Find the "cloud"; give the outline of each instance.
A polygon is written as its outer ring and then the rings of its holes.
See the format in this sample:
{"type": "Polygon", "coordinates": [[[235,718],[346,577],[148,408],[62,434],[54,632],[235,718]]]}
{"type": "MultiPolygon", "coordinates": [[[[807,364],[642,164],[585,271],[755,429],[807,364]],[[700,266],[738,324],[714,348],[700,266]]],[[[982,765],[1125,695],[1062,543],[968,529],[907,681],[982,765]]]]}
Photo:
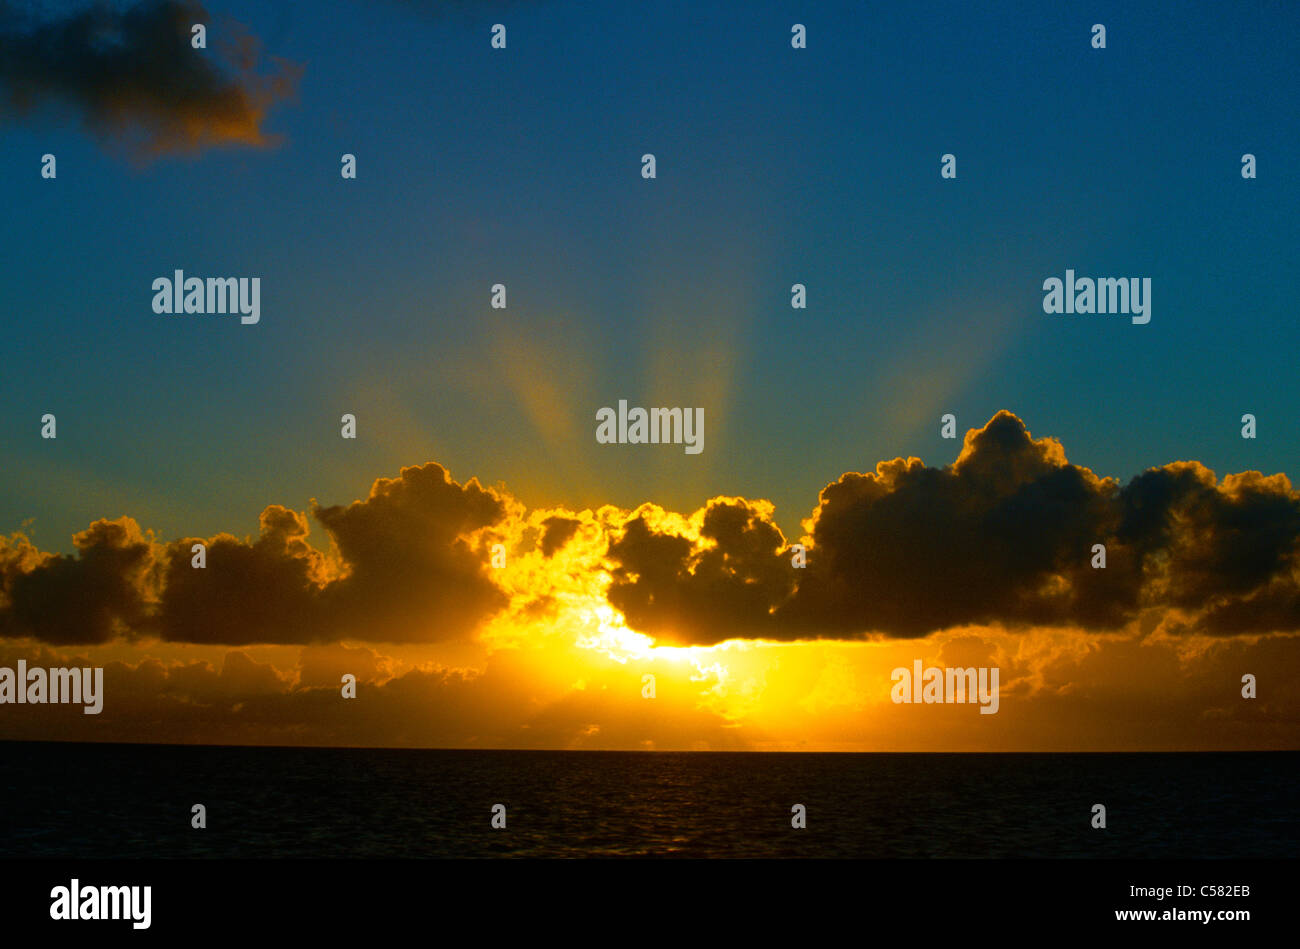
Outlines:
{"type": "Polygon", "coordinates": [[[343,506],[315,507],[312,514],[327,532],[338,557],[332,562],[309,544],[307,516],[273,505],[262,513],[260,539],[248,544],[225,535],[211,541],[206,569],[191,568],[189,539],[169,547],[167,580],[162,597],[161,624],[163,638],[185,642],[234,644],[331,642],[346,639],[380,642],[429,642],[466,636],[482,619],[506,605],[506,597],[485,573],[483,548],[489,540],[474,535],[504,519],[508,508],[503,498],[472,480],[462,487],[437,463],[403,468],[398,478],[376,480],[368,498],[343,506]]]}
{"type": "Polygon", "coordinates": [[[323,556],[307,543],[309,528],[305,515],[271,504],[260,516],[261,535],[252,544],[225,534],[210,539],[186,538],[168,545],[163,556],[166,566],[158,620],[158,632],[165,640],[234,645],[311,642],[323,633],[320,596],[327,569],[323,556]],[[194,567],[192,549],[197,542],[206,544],[206,564],[202,569],[194,567]]]}
{"type": "Polygon", "coordinates": [[[1248,472],[1216,482],[1214,474],[1196,462],[1177,462],[1148,471],[1124,485],[1068,462],[1059,441],[1033,438],[1020,419],[1004,410],[966,436],[959,458],[949,467],[930,468],[914,457],[881,462],[872,473],[847,473],[821,491],[819,506],[807,522],[808,567],[776,569],[779,533],[750,518],[745,529],[703,533],[634,521],[610,548],[614,580],[609,595],[635,629],[685,643],[712,644],[732,636],[775,639],[889,637],[914,638],[962,624],[1069,626],[1100,630],[1121,628],[1149,609],[1192,611],[1188,629],[1220,634],[1300,630],[1300,599],[1296,573],[1300,534],[1300,498],[1285,477],[1248,472]],[[1093,544],[1106,546],[1106,568],[1092,567],[1093,544]]]}
{"type": "Polygon", "coordinates": [[[653,505],[642,509],[626,522],[621,534],[608,545],[613,577],[608,593],[609,602],[623,612],[632,628],[677,644],[710,644],[734,636],[753,638],[778,634],[771,611],[794,589],[794,572],[784,554],[785,539],[772,521],[773,508],[770,502],[718,497],[709,503],[686,532],[656,529],[653,505]]]}
{"type": "Polygon", "coordinates": [[[277,141],[261,128],[269,108],[295,94],[302,68],[277,59],[273,72],[258,72],[259,42],[234,25],[217,29],[203,6],[186,0],[149,0],[120,10],[101,4],[75,10],[59,18],[21,16],[11,2],[0,2],[0,99],[6,111],[24,118],[62,106],[74,110],[90,133],[140,159],[198,151],[218,145],[270,146],[277,141]],[[191,47],[191,27],[200,22],[209,29],[209,49],[191,47]]]}
{"type": "Polygon", "coordinates": [[[231,651],[192,646],[182,658],[109,658],[114,646],[92,646],[80,652],[0,640],[0,666],[104,666],[103,713],[87,717],[78,705],[6,705],[0,733],[7,740],[139,741],[223,744],[533,748],[657,748],[875,750],[893,751],[1295,749],[1300,723],[1300,696],[1289,685],[1300,672],[1295,637],[1177,638],[1090,634],[1079,630],[1035,630],[1024,633],[969,627],[922,641],[733,644],[710,652],[699,664],[661,653],[625,664],[558,639],[496,651],[477,669],[460,669],[429,662],[413,668],[367,651],[305,646],[298,661],[270,646],[231,651]],[[1002,671],[1000,713],[982,717],[967,705],[896,705],[890,701],[890,669],[919,659],[930,664],[997,665],[1002,671]],[[343,699],[336,671],[358,674],[357,698],[343,699]],[[1259,675],[1259,699],[1244,701],[1240,692],[1243,673],[1259,675]],[[659,679],[655,700],[642,699],[642,676],[649,671],[659,679]]]}
{"type": "Polygon", "coordinates": [[[1246,472],[1221,479],[1197,462],[1179,461],[1147,470],[1124,485],[1068,461],[1059,441],[1033,437],[1019,418],[1005,410],[968,434],[954,463],[938,469],[911,457],[880,462],[872,473],[848,472],[824,488],[804,527],[808,566],[797,569],[769,501],[719,496],[688,516],[647,504],[630,511],[607,505],[596,511],[528,510],[503,489],[456,481],[433,461],[375,481],[367,498],[301,513],[276,504],[262,511],[258,538],[186,538],[159,545],[130,518],[96,522],[75,537],[76,555],[44,554],[20,534],[0,541],[0,636],[71,645],[153,635],[168,642],[215,645],[468,642],[477,636],[493,649],[593,623],[584,633],[618,649],[646,635],[659,645],[712,645],[728,640],[913,639],[965,625],[1119,631],[1137,624],[1143,635],[1253,635],[1300,630],[1300,497],[1285,476],[1246,472]],[[511,551],[505,568],[491,567],[491,549],[498,542],[511,551]],[[192,566],[192,545],[206,543],[206,567],[192,566]],[[325,550],[309,542],[312,520],[324,529],[325,550]],[[1106,547],[1106,568],[1092,567],[1095,544],[1106,547]]]}
{"type": "Polygon", "coordinates": [[[369,497],[346,506],[316,507],[312,514],[326,530],[334,554],[328,556],[310,545],[308,516],[275,504],[261,514],[259,538],[248,542],[224,533],[211,538],[184,538],[162,546],[145,537],[134,520],[99,521],[74,538],[76,557],[38,552],[22,534],[0,541],[0,637],[33,637],[49,643],[103,643],[118,635],[154,635],[172,642],[231,645],[328,643],[347,639],[377,642],[433,642],[468,637],[485,618],[506,606],[509,598],[487,574],[488,549],[498,536],[492,529],[520,513],[512,501],[472,479],[461,486],[440,465],[403,468],[398,478],[376,480],[369,497]],[[193,545],[205,544],[205,567],[195,567],[193,545]]]}
{"type": "Polygon", "coordinates": [[[582,522],[578,519],[556,515],[543,520],[544,532],[539,547],[545,557],[550,558],[559,550],[565,546],[576,533],[582,522]]]}
{"type": "Polygon", "coordinates": [[[439,640],[459,636],[490,614],[506,606],[507,598],[486,572],[487,553],[495,538],[489,529],[504,522],[512,508],[504,496],[472,479],[463,486],[453,481],[442,466],[432,463],[402,469],[400,478],[376,480],[368,499],[345,506],[317,507],[313,513],[330,534],[349,573],[326,587],[321,596],[335,635],[391,642],[439,640]]]}
{"type": "Polygon", "coordinates": [[[1061,445],[1053,439],[1034,440],[1016,416],[1001,411],[983,428],[969,432],[953,466],[932,469],[913,457],[880,463],[873,474],[848,473],[822,491],[819,506],[806,526],[811,534],[809,565],[795,597],[781,610],[790,631],[856,635],[875,631],[912,638],[963,623],[1043,624],[1112,627],[1124,624],[1136,606],[1141,579],[1129,550],[1115,543],[1117,483],[1067,462],[1061,445]],[[1093,543],[1107,544],[1107,569],[1094,571],[1090,564],[1093,543]]]}
{"type": "Polygon", "coordinates": [[[392,678],[392,664],[387,658],[366,647],[350,647],[339,644],[322,645],[302,648],[299,664],[299,687],[340,688],[343,675],[352,673],[359,683],[369,683],[392,678]]]}
{"type": "Polygon", "coordinates": [[[206,662],[199,661],[165,667],[160,663],[151,663],[144,674],[155,676],[157,694],[176,697],[191,703],[225,709],[231,709],[256,697],[278,695],[286,690],[287,679],[270,664],[257,662],[242,650],[227,653],[219,671],[206,662]]]}
{"type": "Polygon", "coordinates": [[[231,744],[303,744],[436,747],[683,747],[685,735],[716,748],[741,748],[745,743],[717,712],[696,706],[697,692],[668,685],[669,661],[647,663],[666,683],[651,715],[645,715],[640,668],[630,668],[558,640],[522,649],[503,649],[493,653],[479,669],[450,668],[431,663],[414,668],[385,669],[370,650],[341,650],[336,647],[303,647],[300,679],[251,651],[235,650],[204,658],[171,660],[143,657],[133,661],[113,660],[0,641],[0,666],[14,667],[21,657],[32,667],[104,666],[104,700],[101,715],[85,716],[80,706],[6,705],[0,735],[7,740],[48,738],[53,726],[62,740],[104,740],[231,744]],[[344,671],[358,675],[356,699],[343,699],[339,679],[344,671]],[[580,684],[572,680],[576,662],[588,679],[580,684]]]}
{"type": "Polygon", "coordinates": [[[52,644],[102,643],[147,626],[154,546],[132,519],[125,517],[112,521],[99,519],[72,539],[79,555],[42,554],[23,535],[0,539],[0,637],[32,636],[52,644]]]}

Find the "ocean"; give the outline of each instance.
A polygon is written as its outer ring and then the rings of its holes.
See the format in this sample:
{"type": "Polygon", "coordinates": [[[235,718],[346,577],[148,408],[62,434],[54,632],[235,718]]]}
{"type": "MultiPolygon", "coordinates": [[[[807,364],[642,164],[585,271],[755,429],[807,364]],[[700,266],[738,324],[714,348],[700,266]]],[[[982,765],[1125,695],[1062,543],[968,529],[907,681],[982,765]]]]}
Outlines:
{"type": "Polygon", "coordinates": [[[219,747],[1,742],[0,747],[0,856],[77,858],[676,857],[741,858],[1233,858],[1294,857],[1300,840],[1300,753],[906,754],[516,751],[219,747]],[[1106,829],[1091,827],[1094,803],[1106,806],[1106,829]],[[206,808],[206,829],[190,827],[195,803],[206,808]],[[792,829],[792,806],[806,808],[806,828],[792,829]],[[491,827],[496,804],[505,805],[505,829],[491,827]]]}

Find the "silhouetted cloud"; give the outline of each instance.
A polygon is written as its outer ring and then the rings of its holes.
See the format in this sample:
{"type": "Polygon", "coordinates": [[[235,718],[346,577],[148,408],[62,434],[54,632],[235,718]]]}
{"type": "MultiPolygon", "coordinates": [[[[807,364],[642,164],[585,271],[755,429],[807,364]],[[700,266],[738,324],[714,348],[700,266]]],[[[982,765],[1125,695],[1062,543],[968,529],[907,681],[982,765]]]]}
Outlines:
{"type": "Polygon", "coordinates": [[[1205,612],[1187,628],[1220,634],[1300,630],[1296,572],[1300,533],[1300,498],[1285,477],[1245,473],[1216,482],[1212,472],[1195,462],[1179,462],[1147,471],[1125,486],[1068,462],[1058,441],[1032,438],[1021,420],[1005,410],[967,435],[959,458],[949,467],[932,469],[914,457],[879,463],[874,473],[847,473],[821,492],[820,502],[809,522],[808,567],[773,569],[780,540],[775,528],[701,532],[698,541],[674,529],[654,530],[637,518],[610,547],[614,579],[609,595],[634,628],[682,643],[710,644],[734,635],[783,639],[869,636],[917,637],[960,624],[1079,626],[1091,629],[1118,629],[1149,608],[1205,612]],[[1093,544],[1106,546],[1106,568],[1092,567],[1093,544]]]}
{"type": "Polygon", "coordinates": [[[165,572],[157,630],[162,638],[175,641],[237,645],[260,643],[297,643],[314,641],[323,634],[320,594],[328,571],[321,554],[307,543],[309,528],[306,517],[275,504],[266,508],[260,518],[261,536],[250,544],[227,534],[208,539],[186,538],[168,545],[164,554],[165,572]],[[192,546],[204,542],[206,565],[202,568],[193,567],[192,546]]]}
{"type": "Polygon", "coordinates": [[[78,556],[40,553],[22,536],[0,540],[0,637],[31,636],[52,644],[104,643],[119,635],[139,630],[147,624],[150,575],[153,565],[152,544],[133,520],[124,517],[114,521],[99,520],[73,538],[78,556]]]}
{"type": "Polygon", "coordinates": [[[539,547],[545,557],[551,557],[573,537],[581,524],[580,520],[559,516],[552,516],[543,521],[544,532],[539,547]]]}
{"type": "Polygon", "coordinates": [[[506,517],[506,501],[473,480],[461,486],[440,465],[404,468],[398,478],[376,480],[369,498],[344,506],[316,508],[313,515],[325,527],[338,557],[330,558],[310,545],[308,516],[275,504],[261,514],[259,538],[249,542],[224,533],[208,539],[188,537],[161,546],[144,537],[134,520],[100,521],[75,537],[77,556],[44,554],[21,535],[0,540],[0,636],[29,636],[51,643],[104,643],[119,634],[154,634],[168,641],[227,645],[327,643],[347,639],[381,642],[430,642],[467,637],[484,618],[506,606],[508,598],[487,575],[485,548],[489,539],[475,535],[506,517]],[[204,544],[204,566],[196,566],[194,544],[204,544]]]}
{"type": "Polygon", "coordinates": [[[474,478],[463,485],[454,482],[442,466],[430,463],[402,469],[400,478],[376,480],[368,499],[343,506],[316,508],[314,514],[330,534],[348,571],[346,576],[326,586],[322,601],[336,636],[393,642],[439,640],[461,636],[486,616],[506,606],[507,599],[487,573],[486,539],[476,540],[473,535],[504,520],[508,506],[497,492],[482,487],[474,478]]]}
{"type": "Polygon", "coordinates": [[[610,603],[624,613],[631,628],[678,643],[706,644],[734,637],[779,636],[771,611],[794,590],[795,572],[782,552],[786,544],[780,531],[771,521],[772,507],[769,503],[722,498],[712,500],[704,511],[699,528],[700,544],[676,533],[654,529],[643,512],[627,521],[621,534],[609,544],[612,581],[608,593],[610,603]]]}
{"type": "Polygon", "coordinates": [[[1118,484],[1067,462],[1060,444],[1051,439],[1034,440],[1017,417],[1001,411],[984,428],[969,432],[956,463],[943,469],[929,468],[914,458],[882,462],[872,474],[848,473],[825,489],[809,526],[812,540],[807,571],[794,598],[782,610],[787,635],[810,629],[823,634],[857,635],[876,631],[909,638],[962,623],[1040,624],[1115,627],[1124,624],[1137,607],[1142,574],[1130,550],[1116,542],[1118,484]],[[1090,564],[1093,543],[1107,545],[1107,569],[1095,571],[1090,564]]]}
{"type": "Polygon", "coordinates": [[[506,605],[506,597],[486,575],[482,553],[471,545],[472,534],[501,520],[506,513],[502,499],[473,480],[462,487],[439,464],[404,468],[398,478],[376,480],[369,497],[346,506],[317,507],[313,512],[338,551],[339,563],[333,564],[308,543],[307,517],[274,504],[261,516],[261,536],[250,544],[225,535],[211,541],[204,570],[191,567],[191,538],[169,546],[160,620],[162,637],[176,641],[229,644],[330,642],[345,639],[391,642],[428,642],[461,637],[473,631],[481,619],[506,605]]]}
{"type": "Polygon", "coordinates": [[[192,566],[194,537],[158,545],[131,518],[97,522],[75,538],[75,556],[42,553],[21,535],[0,540],[0,635],[62,644],[106,642],[118,636],[157,636],[168,641],[236,646],[352,642],[427,643],[466,639],[503,612],[507,627],[540,619],[563,624],[605,602],[623,614],[627,626],[664,644],[712,645],[728,639],[913,638],[964,625],[1119,630],[1141,617],[1147,631],[1231,635],[1300,631],[1300,497],[1285,476],[1246,472],[1221,479],[1195,461],[1149,469],[1124,485],[1069,462],[1057,440],[1032,437],[1021,420],[1005,410],[968,435],[954,464],[934,469],[913,458],[880,462],[872,473],[846,473],[821,491],[818,505],[804,525],[807,566],[798,570],[768,501],[718,496],[688,517],[648,504],[633,510],[527,511],[504,490],[457,482],[435,462],[375,482],[367,498],[310,512],[326,533],[327,553],[309,543],[310,517],[278,505],[267,506],[253,541],[222,534],[206,540],[206,567],[192,566]],[[509,570],[490,567],[493,544],[514,547],[509,570]],[[1093,567],[1095,544],[1106,546],[1106,567],[1093,567]]]}
{"type": "Polygon", "coordinates": [[[6,112],[25,118],[60,106],[72,109],[94,135],[137,156],[146,158],[222,145],[266,146],[275,143],[261,128],[267,112],[276,103],[294,95],[301,68],[278,60],[272,73],[258,72],[259,43],[235,26],[217,28],[202,5],[184,0],[152,0],[119,9],[102,3],[58,15],[21,16],[15,4],[0,0],[0,99],[6,112]],[[193,49],[190,28],[200,22],[208,28],[208,49],[193,49]]]}

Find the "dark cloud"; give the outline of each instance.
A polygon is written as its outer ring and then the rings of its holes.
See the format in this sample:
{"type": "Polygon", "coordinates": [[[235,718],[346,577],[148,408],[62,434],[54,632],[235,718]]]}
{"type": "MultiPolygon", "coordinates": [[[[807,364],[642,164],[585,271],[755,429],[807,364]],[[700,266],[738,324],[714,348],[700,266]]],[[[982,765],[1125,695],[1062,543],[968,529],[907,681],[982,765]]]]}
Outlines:
{"type": "Polygon", "coordinates": [[[336,568],[307,541],[309,526],[306,516],[274,504],[261,514],[261,537],[250,544],[225,535],[210,542],[205,570],[191,567],[191,538],[170,545],[160,619],[163,638],[179,641],[236,645],[259,643],[321,643],[347,639],[380,642],[429,642],[463,637],[507,601],[485,572],[483,551],[471,547],[468,536],[503,519],[506,511],[502,499],[473,480],[461,486],[439,464],[403,468],[398,478],[376,480],[369,497],[346,506],[316,507],[313,515],[325,527],[342,563],[336,568]]]}
{"type": "Polygon", "coordinates": [[[784,554],[785,540],[770,518],[770,505],[738,499],[714,499],[705,510],[699,534],[707,543],[699,547],[683,536],[653,529],[643,514],[628,519],[620,536],[609,544],[612,582],[607,595],[611,604],[623,612],[632,628],[677,643],[713,643],[732,636],[759,637],[773,633],[771,610],[791,593],[795,577],[784,554]]]}
{"type": "MultiPolygon", "coordinates": [[[[206,540],[207,567],[192,567],[194,537],[157,545],[129,518],[97,522],[75,538],[75,555],[43,554],[20,535],[0,540],[0,636],[60,644],[103,643],[119,636],[156,635],[170,641],[217,645],[440,642],[467,639],[489,618],[510,606],[516,619],[548,615],[559,601],[542,571],[500,575],[489,567],[491,544],[534,535],[541,561],[568,557],[567,570],[610,576],[606,596],[631,627],[666,644],[712,644],[727,639],[910,638],[961,625],[1039,626],[1115,630],[1139,619],[1168,633],[1253,634],[1300,630],[1300,497],[1283,475],[1238,474],[1219,479],[1197,462],[1176,462],[1146,471],[1124,485],[1069,462],[1056,440],[1032,437],[1018,417],[1003,411],[969,434],[955,463],[934,469],[913,458],[880,462],[873,473],[848,473],[824,488],[806,528],[807,566],[798,570],[768,501],[718,497],[687,519],[648,504],[630,513],[607,507],[599,517],[560,510],[536,512],[531,526],[517,501],[472,479],[460,485],[437,463],[402,469],[398,478],[376,480],[366,500],[313,509],[312,516],[325,529],[328,554],[309,542],[310,516],[275,504],[266,508],[253,541],[222,535],[206,540]],[[1106,545],[1106,569],[1092,568],[1093,544],[1106,545]]],[[[377,674],[374,656],[337,657],[301,670],[315,683],[334,679],[340,662],[358,660],[358,674],[377,674]]]]}
{"type": "Polygon", "coordinates": [[[0,637],[32,636],[52,644],[81,644],[102,643],[146,625],[150,579],[153,563],[152,545],[132,519],[124,517],[113,521],[99,520],[73,538],[78,556],[40,554],[20,535],[12,539],[0,538],[0,637]]]}
{"type": "Polygon", "coordinates": [[[949,468],[931,468],[914,458],[881,462],[874,473],[848,473],[824,489],[809,525],[808,567],[795,571],[774,532],[749,518],[744,529],[702,531],[712,545],[634,519],[609,549],[614,579],[609,596],[635,629],[682,643],[716,643],[731,636],[788,639],[883,635],[912,638],[962,624],[1050,625],[1114,630],[1151,608],[1205,611],[1188,629],[1220,634],[1300,629],[1300,598],[1295,574],[1300,533],[1300,498],[1283,476],[1232,475],[1217,484],[1213,473],[1196,463],[1179,462],[1143,473],[1125,486],[1069,462],[1055,439],[1033,439],[1017,416],[1001,411],[982,428],[968,433],[961,454],[949,468]],[[1106,569],[1092,568],[1092,546],[1106,545],[1106,569]]]}
{"type": "Polygon", "coordinates": [[[268,146],[275,141],[261,129],[268,109],[295,94],[301,69],[278,60],[272,73],[258,72],[259,43],[234,25],[216,25],[201,5],[183,0],[153,0],[118,9],[102,3],[74,10],[60,17],[20,15],[14,4],[0,0],[0,98],[5,112],[25,118],[61,106],[75,111],[89,132],[141,158],[199,150],[216,145],[268,146]],[[191,27],[200,22],[208,28],[208,49],[191,48],[191,27]]]}
{"type": "Polygon", "coordinates": [[[166,545],[153,544],[130,518],[97,522],[75,538],[77,556],[42,554],[20,535],[0,541],[0,637],[31,637],[51,643],[103,643],[120,634],[155,634],[168,641],[226,645],[327,643],[345,639],[379,642],[429,642],[465,638],[488,616],[507,605],[507,597],[489,577],[486,566],[488,538],[474,536],[506,517],[504,499],[472,480],[460,486],[436,463],[402,469],[399,478],[377,480],[368,499],[314,510],[338,555],[331,559],[308,543],[308,516],[274,504],[261,513],[259,538],[250,542],[224,534],[209,539],[185,538],[166,545]],[[206,566],[194,567],[194,544],[204,543],[206,566]]]}
{"type": "Polygon", "coordinates": [[[486,573],[486,539],[471,547],[470,535],[502,522],[508,513],[502,496],[471,479],[463,486],[452,480],[440,464],[403,468],[398,479],[381,479],[374,483],[369,499],[344,506],[316,508],[314,514],[329,533],[349,571],[347,576],[330,584],[321,594],[334,636],[388,642],[416,642],[455,638],[507,604],[507,598],[486,573]]]}
{"type": "Polygon", "coordinates": [[[1131,483],[1124,493],[1142,499],[1125,506],[1131,520],[1146,519],[1152,506],[1163,513],[1151,532],[1161,543],[1154,549],[1167,551],[1167,600],[1173,605],[1192,610],[1223,599],[1251,595],[1272,581],[1287,578],[1296,564],[1297,540],[1300,535],[1300,505],[1285,478],[1266,478],[1256,472],[1228,476],[1217,486],[1212,472],[1195,462],[1146,472],[1131,483]]]}
{"type": "Polygon", "coordinates": [[[915,458],[881,463],[874,474],[847,474],[824,490],[812,522],[809,564],[796,595],[781,610],[788,636],[811,630],[824,635],[859,635],[873,630],[908,638],[964,623],[1120,625],[1137,606],[1142,577],[1130,552],[1115,541],[1117,484],[1067,462],[1058,442],[1032,439],[1018,418],[1003,411],[981,429],[969,432],[958,460],[946,469],[928,468],[915,458]],[[1107,544],[1107,570],[1092,570],[1090,549],[1095,542],[1107,544]]]}
{"type": "Polygon", "coordinates": [[[166,568],[158,629],[164,639],[186,642],[243,645],[258,643],[295,643],[312,641],[322,634],[321,579],[325,570],[322,556],[306,542],[309,529],[305,516],[275,504],[265,509],[260,518],[261,535],[251,544],[229,535],[220,535],[208,541],[188,537],[166,547],[166,568]],[[206,567],[193,567],[193,544],[206,543],[206,567]]]}
{"type": "Polygon", "coordinates": [[[565,517],[556,515],[545,519],[542,523],[544,530],[540,544],[540,549],[545,557],[550,558],[568,542],[575,534],[583,522],[578,519],[565,517]]]}

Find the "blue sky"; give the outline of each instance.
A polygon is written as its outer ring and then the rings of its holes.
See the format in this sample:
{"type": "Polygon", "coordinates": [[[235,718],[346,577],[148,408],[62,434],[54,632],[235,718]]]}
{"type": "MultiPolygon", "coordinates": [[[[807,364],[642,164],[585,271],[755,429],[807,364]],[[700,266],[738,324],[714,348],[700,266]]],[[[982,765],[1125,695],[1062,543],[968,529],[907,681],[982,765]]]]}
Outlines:
{"type": "Polygon", "coordinates": [[[253,532],[265,504],[346,503],[401,467],[437,459],[457,477],[504,483],[529,505],[657,502],[687,512],[717,494],[771,498],[788,534],[837,475],[903,454],[950,464],[960,444],[939,438],[939,415],[956,413],[960,433],[1010,408],[1038,435],[1059,437],[1070,460],[1125,480],[1148,466],[1193,457],[1217,471],[1297,472],[1294,288],[1300,197],[1289,163],[1296,152],[1295,9],[1284,4],[1162,5],[909,4],[897,11],[854,4],[482,4],[436,14],[424,3],[214,4],[303,71],[297,100],[276,105],[262,126],[282,143],[132,163],[57,110],[0,125],[5,226],[0,231],[5,371],[0,378],[0,533],[25,528],[43,549],[62,550],[92,519],[128,514],[163,535],[253,532]],[[261,276],[262,322],[154,315],[150,282],[180,267],[192,276],[261,276]],[[706,451],[596,444],[595,411],[622,398],[634,405],[704,406],[706,451]],[[1070,267],[1082,275],[1151,277],[1152,320],[1043,314],[1041,281],[1070,267]],[[360,438],[339,438],[341,413],[357,414],[360,438]],[[488,307],[490,285],[508,285],[508,310],[488,307]],[[58,440],[38,437],[42,413],[58,415],[58,440]],[[341,153],[358,155],[358,179],[339,178],[341,153]],[[956,154],[958,179],[940,180],[939,155],[956,154]],[[1259,439],[1239,437],[1243,412],[1259,417],[1259,439]],[[508,26],[508,49],[489,49],[493,22],[508,26]],[[793,22],[808,25],[808,49],[789,48],[793,22]],[[808,309],[789,308],[793,282],[808,285],[808,309]],[[1242,153],[1257,155],[1259,179],[1240,178],[1242,153]],[[58,179],[39,178],[43,153],[58,156],[58,179]],[[642,153],[657,155],[658,179],[640,178],[642,153]],[[1092,23],[1107,25],[1107,49],[1090,48],[1092,23]]]}

